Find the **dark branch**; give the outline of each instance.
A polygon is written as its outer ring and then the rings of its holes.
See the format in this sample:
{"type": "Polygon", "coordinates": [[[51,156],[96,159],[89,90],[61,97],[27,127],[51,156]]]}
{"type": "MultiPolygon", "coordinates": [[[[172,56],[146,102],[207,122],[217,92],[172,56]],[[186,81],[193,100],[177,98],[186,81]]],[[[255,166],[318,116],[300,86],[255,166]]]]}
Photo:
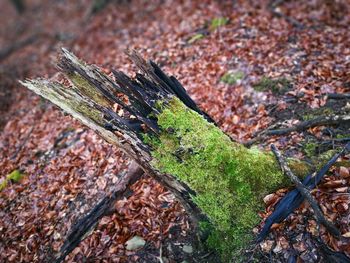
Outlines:
{"type": "MultiPolygon", "coordinates": [[[[257,242],[261,242],[265,238],[269,232],[271,227],[275,223],[279,223],[283,221],[291,213],[300,206],[304,199],[303,197],[297,189],[296,189],[286,194],[276,205],[274,212],[265,220],[265,224],[263,228],[259,234],[257,238],[257,242]]],[[[332,167],[339,157],[343,156],[346,153],[350,151],[350,143],[348,143],[340,152],[335,154],[321,169],[317,174],[313,173],[308,175],[303,181],[303,185],[309,189],[314,189],[329,169],[332,167]]]]}
{"type": "Polygon", "coordinates": [[[350,99],[350,93],[346,93],[342,94],[338,93],[331,93],[327,94],[328,99],[350,99]]]}
{"type": "Polygon", "coordinates": [[[102,200],[89,212],[75,224],[69,234],[59,252],[56,256],[56,263],[62,262],[68,254],[74,250],[87,236],[91,234],[101,218],[109,213],[113,207],[116,201],[126,197],[130,196],[131,192],[129,188],[132,184],[136,182],[143,174],[143,170],[134,163],[133,162],[130,166],[128,173],[121,177],[119,179],[116,184],[117,186],[112,195],[106,197],[102,200]]]}
{"type": "Polygon", "coordinates": [[[346,116],[337,115],[333,115],[335,116],[329,116],[325,117],[325,116],[320,117],[307,121],[301,122],[294,126],[289,128],[273,130],[267,130],[263,135],[271,136],[272,135],[283,135],[296,131],[301,131],[314,127],[328,125],[334,125],[346,122],[350,122],[350,116],[344,115],[346,116]]]}
{"type": "Polygon", "coordinates": [[[0,61],[3,60],[9,56],[13,53],[20,49],[33,43],[39,39],[39,35],[38,34],[34,34],[23,40],[16,42],[1,50],[0,51],[0,61]]]}
{"type": "Polygon", "coordinates": [[[288,166],[286,161],[282,155],[276,147],[272,143],[271,148],[271,149],[275,156],[283,172],[296,186],[300,193],[309,203],[313,209],[317,222],[324,225],[328,231],[334,235],[335,236],[340,236],[340,231],[329,221],[325,218],[321,210],[316,201],[313,197],[309,191],[294,174],[288,166]]]}

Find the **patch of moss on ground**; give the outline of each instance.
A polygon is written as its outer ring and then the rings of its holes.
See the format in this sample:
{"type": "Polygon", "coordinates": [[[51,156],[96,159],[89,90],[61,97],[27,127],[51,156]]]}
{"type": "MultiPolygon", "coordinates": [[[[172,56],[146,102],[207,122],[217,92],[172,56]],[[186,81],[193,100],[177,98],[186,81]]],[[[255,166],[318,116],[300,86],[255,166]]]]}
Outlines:
{"type": "Polygon", "coordinates": [[[228,261],[233,257],[239,259],[241,250],[246,247],[252,239],[252,228],[257,225],[259,221],[258,212],[263,208],[262,197],[271,192],[281,185],[284,179],[274,158],[271,154],[262,152],[256,148],[248,149],[234,142],[217,127],[207,121],[201,116],[188,108],[176,98],[172,98],[168,104],[164,104],[162,112],[158,117],[158,124],[162,130],[158,138],[147,137],[147,143],[151,145],[153,158],[152,165],[162,172],[172,174],[188,184],[198,194],[192,198],[198,206],[207,214],[213,225],[213,229],[210,233],[207,243],[210,248],[215,249],[222,255],[224,263],[228,261]]]}
{"type": "Polygon", "coordinates": [[[328,116],[334,114],[334,112],[331,108],[325,107],[321,107],[323,108],[311,109],[308,112],[302,116],[304,121],[312,120],[313,119],[323,116],[328,116]]]}
{"type": "Polygon", "coordinates": [[[227,84],[232,85],[237,83],[238,81],[243,79],[244,77],[244,73],[239,71],[237,72],[228,72],[224,74],[221,78],[221,81],[227,84]]]}
{"type": "Polygon", "coordinates": [[[220,27],[225,25],[229,22],[229,18],[225,17],[218,17],[213,19],[212,18],[210,25],[210,29],[213,30],[214,30],[220,27]]]}
{"type": "Polygon", "coordinates": [[[290,81],[288,79],[284,78],[280,78],[274,79],[267,77],[263,76],[260,81],[253,85],[253,88],[257,91],[262,92],[266,91],[270,91],[275,94],[282,94],[289,90],[290,89],[292,85],[290,81]]]}
{"type": "Polygon", "coordinates": [[[16,183],[20,181],[24,176],[19,170],[15,170],[11,172],[11,173],[7,175],[5,179],[1,181],[0,186],[0,191],[1,191],[7,186],[9,181],[16,183]]]}
{"type": "Polygon", "coordinates": [[[305,143],[303,147],[303,150],[306,156],[310,158],[314,156],[316,154],[316,150],[318,145],[314,142],[307,142],[309,143],[305,143]]]}
{"type": "Polygon", "coordinates": [[[9,174],[8,174],[6,178],[9,180],[13,181],[14,182],[18,182],[22,179],[24,175],[18,170],[14,170],[14,171],[9,174]]]}
{"type": "Polygon", "coordinates": [[[1,181],[0,184],[0,192],[4,189],[6,188],[8,181],[5,179],[1,181]]]}
{"type": "Polygon", "coordinates": [[[199,40],[204,38],[205,37],[204,34],[198,33],[194,35],[188,40],[189,45],[190,44],[191,44],[199,40]]]}
{"type": "Polygon", "coordinates": [[[342,134],[338,134],[336,135],[336,139],[341,139],[350,138],[350,134],[346,133],[342,134]]]}

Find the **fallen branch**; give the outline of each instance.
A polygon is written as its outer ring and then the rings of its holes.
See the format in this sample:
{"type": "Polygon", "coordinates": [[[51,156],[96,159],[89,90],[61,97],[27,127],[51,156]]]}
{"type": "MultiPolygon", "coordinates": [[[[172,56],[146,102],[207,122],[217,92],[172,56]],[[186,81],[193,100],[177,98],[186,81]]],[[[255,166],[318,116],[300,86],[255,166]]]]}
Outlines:
{"type": "Polygon", "coordinates": [[[319,126],[334,125],[343,123],[350,122],[350,116],[348,115],[343,116],[341,115],[334,115],[332,116],[323,116],[310,120],[302,122],[300,122],[296,125],[292,127],[280,129],[275,129],[273,130],[269,129],[265,131],[260,132],[252,139],[243,143],[246,147],[249,147],[255,143],[265,139],[266,137],[271,136],[278,135],[276,136],[285,135],[289,133],[297,131],[302,131],[311,128],[319,126]]]}
{"type": "Polygon", "coordinates": [[[280,152],[276,147],[274,144],[272,144],[271,149],[275,156],[283,172],[296,186],[303,198],[307,200],[313,209],[316,219],[318,223],[324,225],[329,232],[335,236],[340,236],[340,231],[329,221],[325,218],[320,208],[317,203],[317,202],[313,197],[309,191],[301,182],[298,177],[294,175],[294,174],[288,166],[286,161],[280,152]]]}
{"type": "Polygon", "coordinates": [[[281,12],[277,10],[278,5],[282,4],[285,1],[283,0],[272,0],[268,5],[268,7],[274,16],[282,18],[284,19],[296,28],[301,29],[305,28],[305,26],[301,23],[295,19],[289,16],[288,16],[281,12]]]}
{"type": "Polygon", "coordinates": [[[324,260],[324,262],[343,263],[350,263],[350,258],[345,254],[341,252],[337,252],[333,250],[330,249],[322,240],[318,238],[314,238],[314,241],[317,243],[318,247],[318,248],[323,256],[324,260]]]}
{"type": "MultiPolygon", "coordinates": [[[[265,220],[265,224],[263,228],[259,234],[257,238],[257,242],[261,242],[265,238],[269,232],[271,227],[275,223],[279,223],[283,221],[291,213],[300,206],[304,199],[304,198],[300,193],[298,189],[296,189],[286,194],[276,205],[274,212],[265,220]]],[[[302,182],[304,186],[311,190],[316,187],[316,186],[320,181],[329,169],[332,167],[339,157],[343,156],[346,153],[350,151],[350,143],[348,143],[340,152],[335,154],[321,169],[318,173],[313,173],[308,175],[302,182]]]]}
{"type": "Polygon", "coordinates": [[[38,34],[34,34],[23,40],[16,42],[1,50],[0,51],[0,61],[3,60],[9,56],[13,53],[22,48],[33,43],[38,40],[38,34]]]}
{"type": "Polygon", "coordinates": [[[57,253],[55,263],[62,262],[68,254],[72,251],[88,236],[89,236],[97,225],[99,220],[104,216],[108,214],[113,211],[113,207],[116,201],[128,196],[132,193],[129,187],[139,179],[144,173],[142,169],[133,161],[130,166],[129,171],[125,175],[120,177],[116,184],[116,188],[113,193],[109,196],[107,196],[101,201],[89,212],[75,224],[66,239],[58,254],[57,253]]]}
{"type": "Polygon", "coordinates": [[[342,93],[344,94],[338,93],[329,93],[328,95],[327,93],[327,98],[330,99],[350,99],[350,93],[342,93]]]}
{"type": "Polygon", "coordinates": [[[319,126],[332,125],[348,122],[350,122],[350,115],[340,116],[342,115],[335,115],[331,116],[326,116],[328,117],[322,116],[311,120],[300,122],[294,126],[289,128],[272,130],[267,130],[263,135],[271,136],[272,135],[283,135],[296,131],[302,131],[311,128],[319,126]]]}

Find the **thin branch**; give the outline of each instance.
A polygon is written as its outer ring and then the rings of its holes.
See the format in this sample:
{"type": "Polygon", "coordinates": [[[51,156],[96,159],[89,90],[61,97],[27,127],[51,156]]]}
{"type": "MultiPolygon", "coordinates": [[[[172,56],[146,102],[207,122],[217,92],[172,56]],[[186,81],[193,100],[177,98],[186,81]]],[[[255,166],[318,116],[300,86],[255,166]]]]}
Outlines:
{"type": "Polygon", "coordinates": [[[283,135],[296,131],[301,131],[314,127],[328,125],[333,125],[348,122],[350,122],[350,116],[348,115],[335,115],[331,116],[322,116],[311,120],[300,122],[296,125],[295,126],[283,129],[269,130],[268,130],[263,134],[268,136],[275,135],[283,135]]]}
{"type": "Polygon", "coordinates": [[[113,211],[113,207],[116,201],[128,196],[132,193],[129,187],[139,179],[144,173],[142,169],[133,162],[132,162],[129,169],[128,173],[121,177],[119,179],[116,184],[117,186],[112,195],[106,197],[101,201],[87,214],[76,223],[73,227],[71,231],[56,257],[55,263],[62,262],[68,254],[74,250],[87,236],[89,236],[97,225],[99,220],[113,211]]]}
{"type": "Polygon", "coordinates": [[[327,98],[330,99],[350,99],[350,93],[342,93],[344,94],[336,93],[329,93],[328,95],[327,93],[327,98]]]}
{"type": "MultiPolygon", "coordinates": [[[[265,238],[269,232],[271,227],[275,223],[279,223],[283,221],[291,213],[300,206],[304,199],[304,198],[298,190],[299,189],[294,189],[285,195],[276,205],[274,211],[265,221],[265,223],[256,240],[257,242],[261,242],[265,238]]],[[[303,183],[308,189],[312,189],[316,187],[316,186],[327,172],[335,163],[338,159],[340,157],[344,155],[350,151],[350,143],[346,143],[348,144],[339,152],[333,155],[331,159],[316,173],[312,173],[305,177],[303,183]]]]}
{"type": "Polygon", "coordinates": [[[275,145],[271,144],[271,149],[275,155],[282,170],[285,175],[289,177],[289,178],[296,186],[300,193],[309,203],[313,209],[317,221],[325,226],[327,230],[335,236],[340,236],[340,231],[329,221],[325,218],[321,210],[316,201],[308,190],[299,179],[298,177],[294,175],[294,174],[288,166],[286,161],[275,145]]]}
{"type": "Polygon", "coordinates": [[[245,147],[249,147],[255,143],[265,139],[266,137],[271,136],[278,135],[276,136],[285,135],[289,133],[297,131],[301,131],[318,126],[333,125],[349,122],[350,122],[350,116],[346,115],[334,115],[330,116],[323,116],[306,121],[300,122],[294,126],[292,127],[280,129],[272,129],[274,130],[269,129],[261,132],[256,136],[254,138],[243,143],[245,147]]]}
{"type": "Polygon", "coordinates": [[[271,13],[277,17],[283,18],[284,19],[296,28],[301,29],[305,28],[305,26],[301,23],[295,19],[291,17],[286,15],[278,10],[277,7],[283,3],[285,1],[283,0],[272,0],[268,5],[269,10],[270,8],[271,13]]]}
{"type": "Polygon", "coordinates": [[[23,40],[16,42],[1,50],[0,51],[0,61],[3,60],[9,56],[13,53],[22,48],[33,43],[39,39],[39,35],[38,34],[34,34],[23,40]]]}

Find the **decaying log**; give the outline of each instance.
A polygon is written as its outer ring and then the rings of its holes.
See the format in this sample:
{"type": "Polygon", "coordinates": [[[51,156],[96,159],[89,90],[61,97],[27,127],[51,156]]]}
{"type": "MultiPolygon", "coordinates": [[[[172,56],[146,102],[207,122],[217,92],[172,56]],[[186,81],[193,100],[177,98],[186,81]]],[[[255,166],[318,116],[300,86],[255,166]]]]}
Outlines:
{"type": "MultiPolygon", "coordinates": [[[[70,83],[70,88],[58,82],[45,80],[27,80],[21,84],[49,100],[93,130],[108,142],[119,147],[142,168],[144,172],[155,178],[174,194],[188,212],[196,232],[204,238],[209,249],[218,251],[224,261],[243,257],[242,249],[253,240],[251,230],[259,221],[258,213],[262,208],[262,197],[286,183],[283,175],[273,155],[256,149],[248,149],[233,141],[217,127],[211,118],[198,107],[175,77],[166,75],[154,62],[145,60],[135,52],[129,52],[129,57],[141,71],[133,79],[119,71],[112,71],[113,77],[104,74],[98,67],[85,63],[63,48],[58,64],[60,71],[64,73],[70,83]]],[[[309,169],[302,163],[294,160],[291,167],[298,168],[298,175],[306,175],[309,169]]],[[[285,216],[285,211],[278,211],[276,219],[285,216]]],[[[294,201],[299,202],[298,192],[294,201]]],[[[311,174],[308,178],[311,182],[311,174]]]]}
{"type": "MultiPolygon", "coordinates": [[[[135,53],[130,54],[137,65],[155,82],[164,83],[165,89],[158,89],[147,79],[141,75],[137,76],[139,83],[133,82],[122,72],[114,71],[114,74],[117,78],[116,82],[102,72],[95,66],[90,66],[80,61],[72,54],[62,48],[63,53],[58,65],[61,70],[67,74],[72,82],[70,90],[58,82],[52,82],[45,80],[29,80],[22,83],[23,85],[49,100],[93,130],[108,142],[119,147],[140,165],[145,172],[153,176],[171,190],[182,203],[187,211],[191,211],[191,216],[194,224],[205,218],[193,202],[190,196],[193,192],[184,184],[171,175],[158,172],[150,166],[151,158],[150,151],[141,139],[140,131],[142,123],[153,133],[158,133],[158,128],[156,122],[146,116],[159,113],[152,105],[158,100],[164,99],[171,95],[173,91],[165,81],[172,81],[168,79],[163,80],[153,72],[153,68],[135,53]],[[124,118],[112,111],[114,103],[120,105],[123,109],[127,110],[130,115],[124,118]],[[130,104],[128,105],[116,95],[116,91],[129,96],[130,104]],[[122,90],[118,83],[126,84],[122,90]],[[134,89],[130,89],[129,85],[134,85],[134,89]],[[137,119],[127,118],[131,116],[137,119]]],[[[194,102],[188,97],[188,103],[194,102]]]]}

